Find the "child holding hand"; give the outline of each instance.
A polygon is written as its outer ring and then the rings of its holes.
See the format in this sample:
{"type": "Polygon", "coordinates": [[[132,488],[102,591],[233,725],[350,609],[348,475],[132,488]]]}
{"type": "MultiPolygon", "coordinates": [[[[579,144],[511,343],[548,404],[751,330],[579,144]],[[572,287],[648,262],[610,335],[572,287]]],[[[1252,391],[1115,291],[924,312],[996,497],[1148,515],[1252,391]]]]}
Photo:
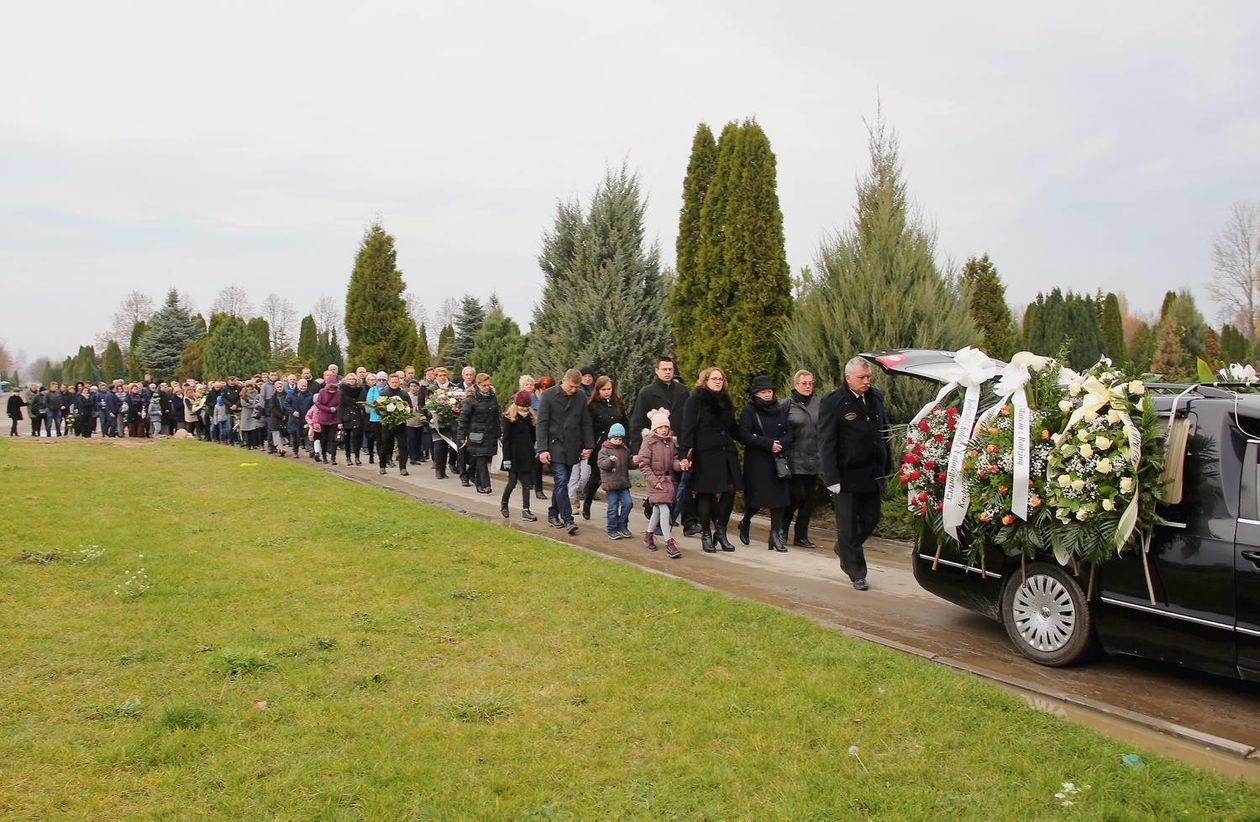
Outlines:
{"type": "Polygon", "coordinates": [[[648,412],[650,436],[646,432],[640,449],[638,466],[647,481],[648,489],[648,501],[652,506],[652,513],[643,541],[649,550],[657,550],[653,533],[659,527],[664,538],[668,556],[672,559],[680,558],[681,553],[671,535],[669,511],[675,495],[674,473],[682,470],[677,455],[677,443],[670,426],[670,414],[667,408],[659,408],[648,412]]]}
{"type": "Polygon", "coordinates": [[[597,463],[601,473],[601,486],[606,493],[607,509],[607,535],[614,540],[632,537],[627,524],[632,501],[629,476],[630,462],[628,450],[624,445],[625,429],[621,423],[614,423],[609,428],[608,437],[598,454],[597,463]]]}

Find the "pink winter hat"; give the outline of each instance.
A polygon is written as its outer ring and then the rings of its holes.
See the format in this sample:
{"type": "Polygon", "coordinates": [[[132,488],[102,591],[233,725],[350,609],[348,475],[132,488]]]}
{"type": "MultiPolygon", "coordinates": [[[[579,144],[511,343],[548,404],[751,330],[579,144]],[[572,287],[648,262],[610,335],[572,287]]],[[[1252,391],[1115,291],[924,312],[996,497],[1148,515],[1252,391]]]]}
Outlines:
{"type": "Polygon", "coordinates": [[[649,427],[652,431],[661,426],[670,426],[670,413],[668,409],[662,408],[658,408],[648,412],[649,427]]]}

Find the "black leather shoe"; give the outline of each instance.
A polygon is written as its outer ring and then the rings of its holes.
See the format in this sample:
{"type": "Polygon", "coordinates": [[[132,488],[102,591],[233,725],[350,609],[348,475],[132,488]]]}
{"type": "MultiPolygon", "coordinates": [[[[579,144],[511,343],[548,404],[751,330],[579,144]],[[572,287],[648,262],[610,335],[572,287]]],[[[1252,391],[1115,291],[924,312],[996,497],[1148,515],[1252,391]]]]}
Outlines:
{"type": "Polygon", "coordinates": [[[546,494],[540,489],[536,489],[534,493],[535,493],[535,499],[543,501],[547,500],[546,494]]]}
{"type": "Polygon", "coordinates": [[[865,591],[869,589],[869,586],[865,578],[857,580],[855,580],[852,582],[854,589],[861,591],[865,591]]]}
{"type": "Polygon", "coordinates": [[[683,532],[685,537],[691,537],[700,536],[703,534],[703,530],[698,523],[684,521],[683,532]]]}
{"type": "Polygon", "coordinates": [[[472,483],[470,481],[466,476],[461,476],[461,485],[464,487],[470,487],[472,483]]]}
{"type": "Polygon", "coordinates": [[[405,467],[404,468],[400,468],[399,472],[401,476],[409,476],[409,473],[405,467]]]}
{"type": "Polygon", "coordinates": [[[384,466],[380,466],[379,469],[379,474],[384,475],[386,474],[386,469],[384,466]]]}
{"type": "Polygon", "coordinates": [[[359,466],[361,465],[361,458],[356,455],[354,458],[354,465],[359,466]]]}
{"type": "Polygon", "coordinates": [[[750,545],[750,537],[749,533],[751,520],[747,518],[742,518],[739,525],[739,538],[742,544],[746,545],[750,545]]]}
{"type": "Polygon", "coordinates": [[[510,517],[509,508],[507,504],[502,504],[500,510],[500,514],[502,518],[506,519],[510,517]]]}
{"type": "Polygon", "coordinates": [[[701,541],[701,545],[703,552],[713,554],[717,550],[714,546],[712,536],[707,531],[701,530],[700,535],[701,541]]]}
{"type": "Polygon", "coordinates": [[[792,544],[798,547],[809,549],[817,549],[817,545],[807,538],[798,538],[792,544]]]}
{"type": "Polygon", "coordinates": [[[524,509],[522,513],[522,519],[527,522],[535,522],[537,519],[536,515],[534,515],[530,509],[524,509]]]}

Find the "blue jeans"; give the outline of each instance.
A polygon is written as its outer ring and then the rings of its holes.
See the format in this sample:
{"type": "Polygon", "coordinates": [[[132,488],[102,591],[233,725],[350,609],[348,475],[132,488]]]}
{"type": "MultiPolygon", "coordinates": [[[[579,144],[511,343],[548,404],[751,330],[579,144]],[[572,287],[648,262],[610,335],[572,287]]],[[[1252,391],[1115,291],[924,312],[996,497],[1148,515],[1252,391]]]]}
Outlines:
{"type": "Polygon", "coordinates": [[[615,532],[622,531],[628,531],[628,520],[632,504],[632,497],[630,489],[606,490],[607,514],[607,531],[610,536],[615,532]]]}
{"type": "Polygon", "coordinates": [[[52,432],[55,430],[57,436],[62,436],[62,416],[60,410],[55,410],[49,409],[45,418],[45,436],[52,436],[52,432]]]}
{"type": "Polygon", "coordinates": [[[552,501],[548,509],[548,517],[558,517],[567,525],[572,524],[574,520],[570,500],[568,496],[568,482],[571,471],[571,466],[553,460],[551,464],[554,484],[552,501]]]}
{"type": "Polygon", "coordinates": [[[232,421],[229,419],[214,424],[212,431],[212,439],[217,442],[224,443],[229,443],[229,439],[232,431],[232,421]]]}

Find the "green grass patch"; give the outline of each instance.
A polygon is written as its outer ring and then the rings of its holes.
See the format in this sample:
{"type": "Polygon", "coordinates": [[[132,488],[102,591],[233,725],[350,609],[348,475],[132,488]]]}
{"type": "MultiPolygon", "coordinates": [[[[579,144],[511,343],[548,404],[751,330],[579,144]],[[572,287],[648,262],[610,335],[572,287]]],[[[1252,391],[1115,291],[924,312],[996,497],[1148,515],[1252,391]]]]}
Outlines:
{"type": "Polygon", "coordinates": [[[1252,818],[1260,807],[1260,789],[1143,752],[1144,771],[1123,764],[1131,748],[1043,713],[973,678],[831,632],[797,616],[611,562],[551,541],[463,517],[287,461],[269,459],[246,471],[238,452],[185,440],[129,448],[101,442],[16,443],[0,440],[0,463],[16,466],[0,503],[0,518],[39,540],[9,542],[9,558],[24,550],[69,553],[90,545],[91,561],[0,562],[0,816],[100,818],[168,816],[341,818],[524,817],[852,818],[1039,818],[1067,812],[1113,818],[1252,818]],[[113,594],[141,569],[148,576],[143,597],[113,594]],[[1069,812],[1055,796],[1068,781],[1078,789],[1069,812]]]}

